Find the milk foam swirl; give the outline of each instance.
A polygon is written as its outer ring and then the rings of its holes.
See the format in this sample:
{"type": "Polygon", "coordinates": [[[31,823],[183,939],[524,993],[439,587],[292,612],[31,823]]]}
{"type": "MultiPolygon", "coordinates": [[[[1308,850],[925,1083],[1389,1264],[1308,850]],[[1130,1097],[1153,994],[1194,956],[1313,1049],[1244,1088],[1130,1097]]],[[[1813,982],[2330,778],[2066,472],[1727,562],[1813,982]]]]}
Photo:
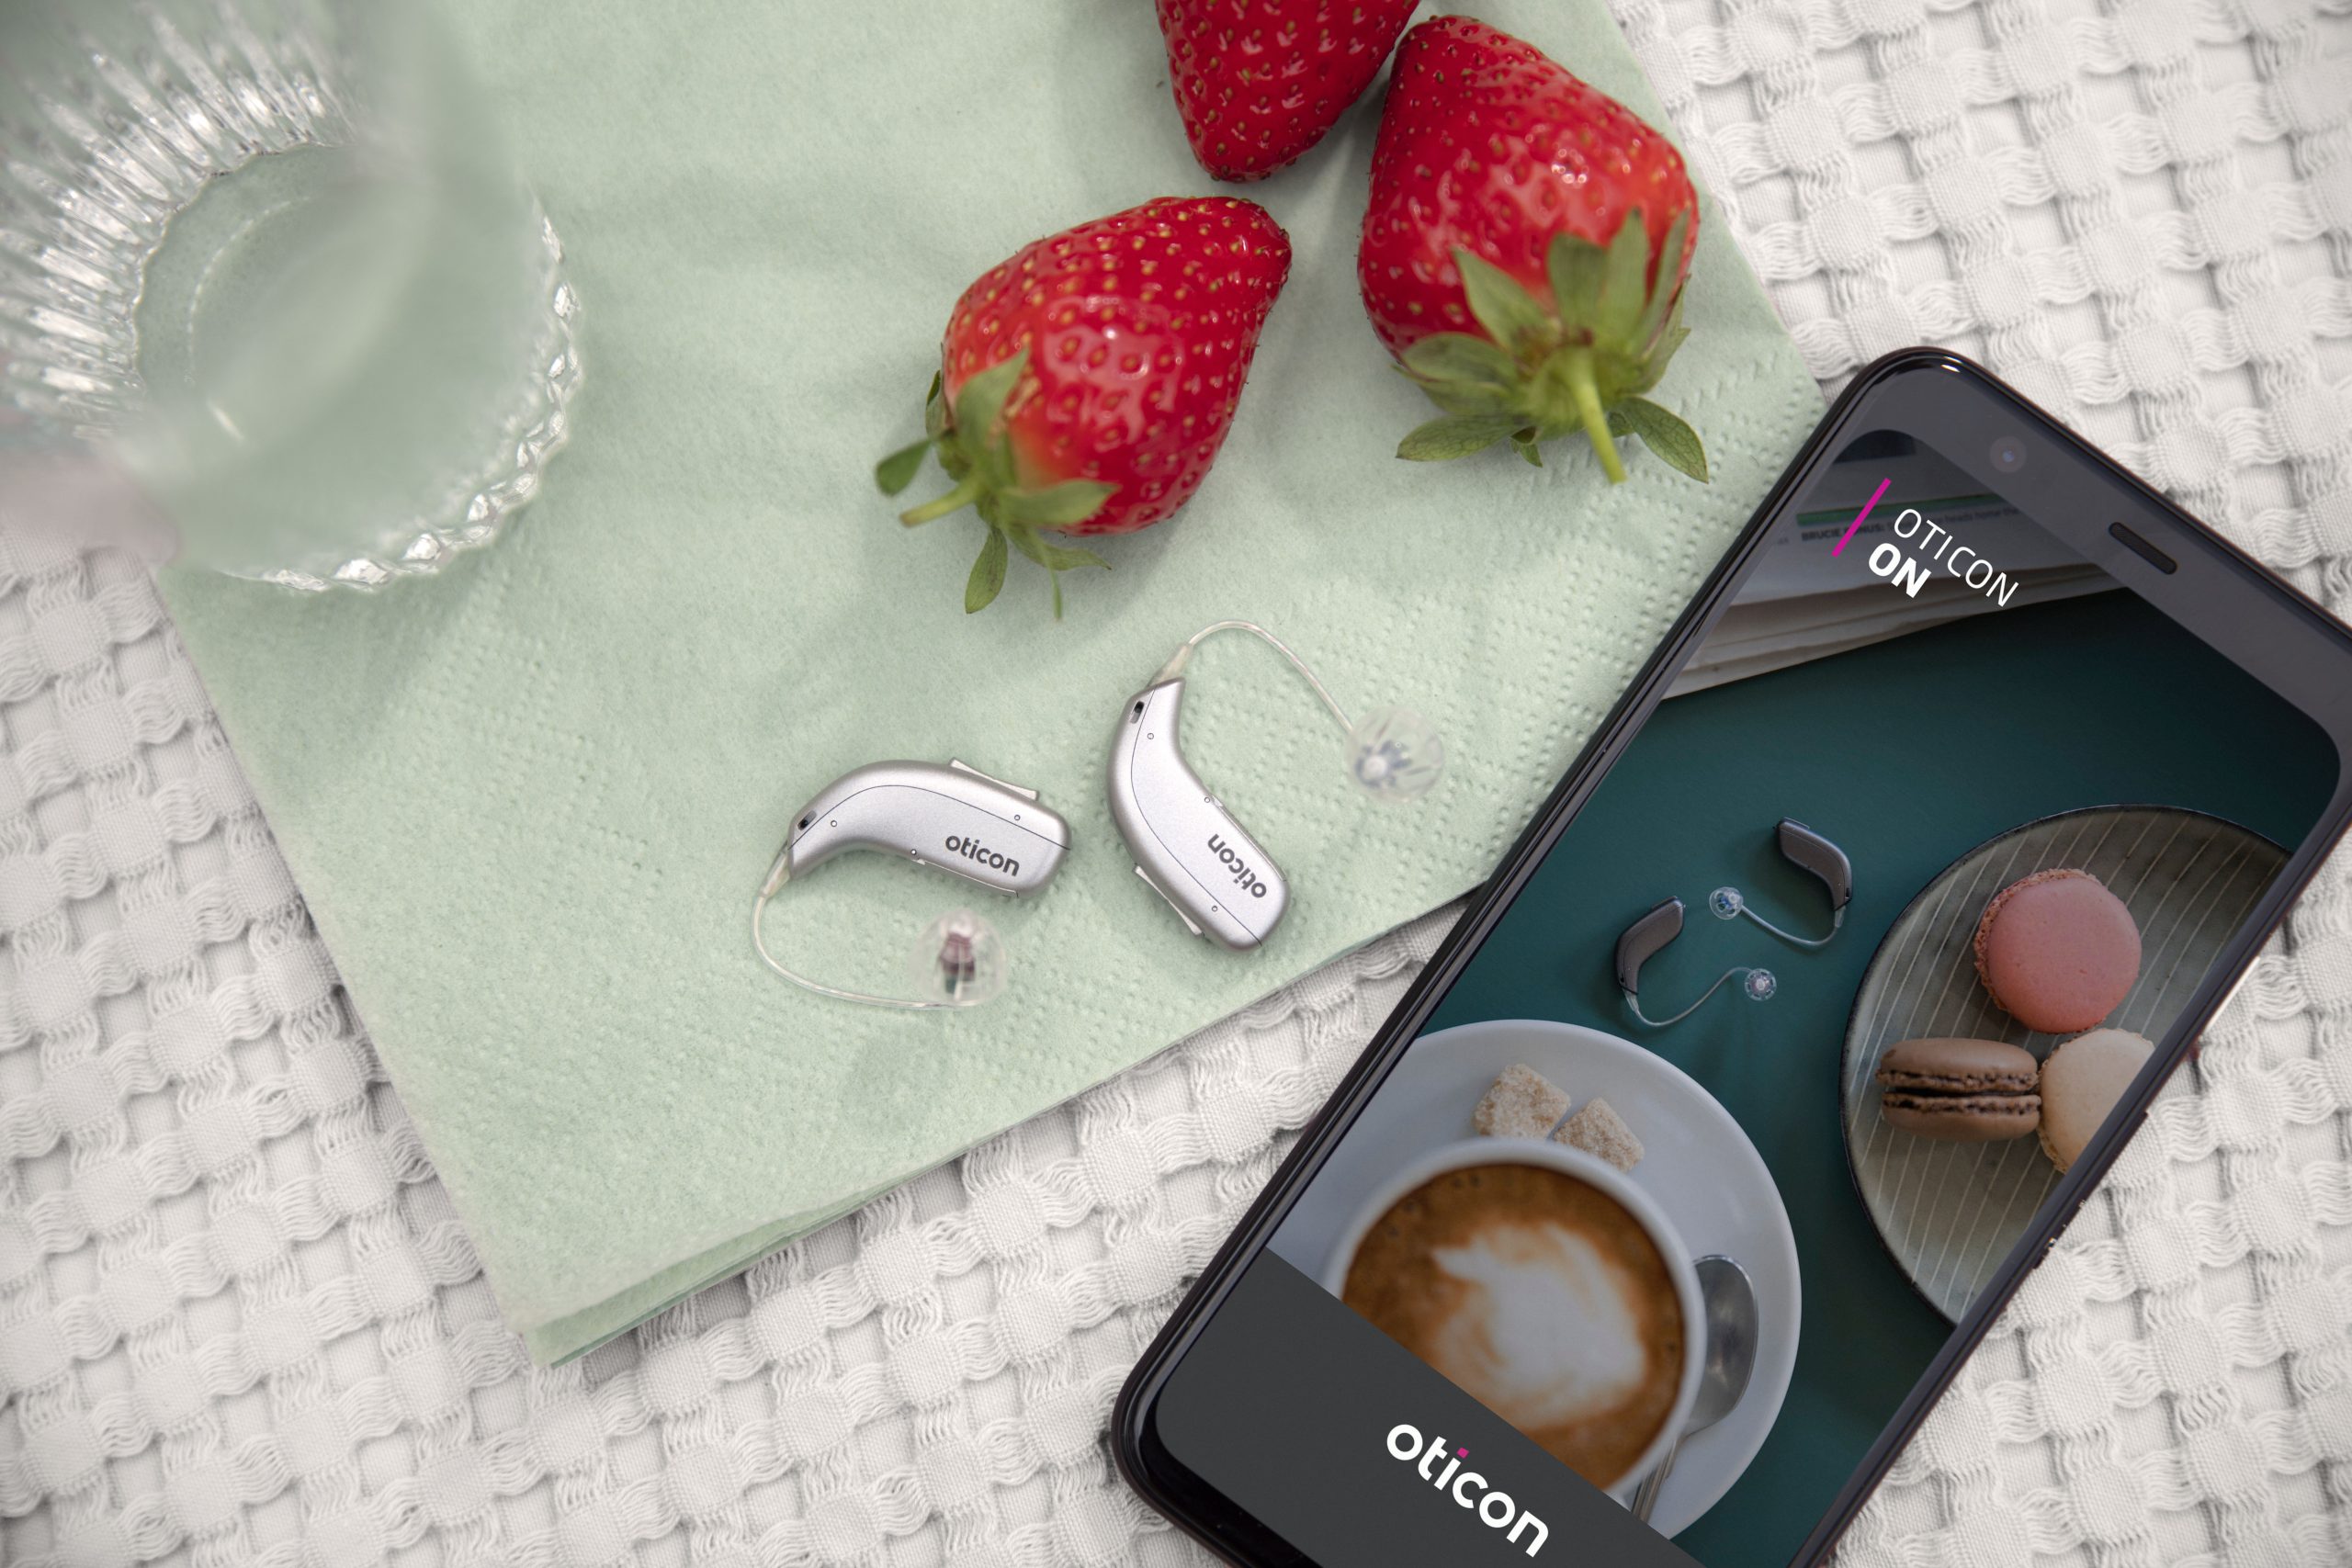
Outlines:
{"type": "Polygon", "coordinates": [[[1610,1412],[1638,1393],[1648,1369],[1637,1283],[1588,1236],[1549,1220],[1495,1220],[1461,1246],[1436,1248],[1430,1255],[1442,1271],[1468,1286],[1454,1312],[1435,1326],[1428,1358],[1437,1370],[1522,1430],[1553,1427],[1610,1412]]]}

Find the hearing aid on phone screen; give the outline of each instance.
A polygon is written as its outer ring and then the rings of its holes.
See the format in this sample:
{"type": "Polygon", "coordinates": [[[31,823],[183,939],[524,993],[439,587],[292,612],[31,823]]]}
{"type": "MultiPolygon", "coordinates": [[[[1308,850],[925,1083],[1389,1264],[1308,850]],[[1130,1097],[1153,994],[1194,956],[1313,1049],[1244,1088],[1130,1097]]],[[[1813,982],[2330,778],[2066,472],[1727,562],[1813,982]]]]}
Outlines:
{"type": "MultiPolygon", "coordinates": [[[[1791,945],[1812,951],[1826,947],[1840,931],[1852,894],[1853,875],[1849,858],[1834,842],[1801,822],[1783,817],[1775,827],[1775,842],[1782,857],[1823,884],[1831,904],[1830,929],[1819,937],[1804,936],[1785,929],[1755,911],[1740,890],[1731,886],[1719,886],[1708,897],[1708,909],[1721,920],[1747,919],[1791,945]]],[[[1690,1015],[1725,984],[1737,981],[1740,992],[1753,1001],[1768,1000],[1778,991],[1779,980],[1770,969],[1751,965],[1728,968],[1691,1003],[1668,1016],[1654,1018],[1644,1010],[1639,993],[1640,968],[1680,936],[1686,907],[1679,897],[1668,897],[1653,907],[1622,932],[1614,952],[1614,973],[1627,1008],[1636,1021],[1654,1029],[1668,1026],[1690,1015]]]]}
{"type": "Polygon", "coordinates": [[[1070,845],[1069,825],[1031,790],[989,777],[956,760],[945,764],[891,760],[854,769],[823,788],[801,809],[763,884],[752,914],[752,940],[760,957],[781,976],[810,991],[841,1000],[916,1010],[970,1007],[999,994],[1010,975],[1003,943],[989,922],[967,909],[954,910],[932,923],[918,942],[910,965],[921,997],[892,998],[828,986],[793,971],[769,953],[762,928],[766,908],[784,886],[841,853],[857,849],[892,854],[1017,897],[1037,893],[1051,882],[1070,845]]]}

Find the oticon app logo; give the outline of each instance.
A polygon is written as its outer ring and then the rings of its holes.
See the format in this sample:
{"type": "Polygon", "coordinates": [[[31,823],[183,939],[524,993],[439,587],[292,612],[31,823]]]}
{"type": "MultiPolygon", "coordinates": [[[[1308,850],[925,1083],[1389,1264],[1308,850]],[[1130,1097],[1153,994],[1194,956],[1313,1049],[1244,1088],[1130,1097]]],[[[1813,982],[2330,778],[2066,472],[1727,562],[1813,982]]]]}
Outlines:
{"type": "Polygon", "coordinates": [[[1518,1506],[1509,1494],[1495,1488],[1484,1475],[1464,1466],[1469,1454],[1466,1446],[1451,1447],[1442,1436],[1432,1436],[1425,1441],[1419,1430],[1409,1424],[1399,1424],[1387,1432],[1386,1448],[1392,1458],[1413,1463],[1415,1472],[1433,1488],[1450,1496],[1458,1506],[1472,1511],[1487,1528],[1505,1531],[1508,1542],[1517,1543],[1523,1533],[1532,1532],[1524,1551],[1527,1556],[1535,1557],[1549,1535],[1544,1521],[1518,1506]]]}
{"type": "MultiPolygon", "coordinates": [[[[1928,554],[1951,575],[2007,608],[2018,585],[1989,560],[1967,546],[1959,544],[1953,533],[1931,521],[1915,508],[1905,508],[1892,525],[1892,534],[1928,554]]],[[[1870,570],[1915,599],[1932,579],[1930,570],[1891,540],[1883,540],[1872,547],[1866,561],[1870,570]]],[[[1850,542],[1891,485],[1891,479],[1883,479],[1829,554],[1838,557],[1850,542]]]]}

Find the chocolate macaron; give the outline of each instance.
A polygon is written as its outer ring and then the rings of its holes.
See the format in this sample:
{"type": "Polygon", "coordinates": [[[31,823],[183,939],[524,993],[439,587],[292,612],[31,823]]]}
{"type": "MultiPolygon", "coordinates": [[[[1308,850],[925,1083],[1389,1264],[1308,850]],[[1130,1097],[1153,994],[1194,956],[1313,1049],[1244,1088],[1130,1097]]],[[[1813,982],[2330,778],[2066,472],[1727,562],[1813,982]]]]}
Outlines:
{"type": "Polygon", "coordinates": [[[2095,1028],[2127,997],[2138,976],[2142,954],[2140,932],[2126,906],[2096,877],[2079,869],[2055,868],[2038,872],[1999,891],[1983,910],[1973,942],[1976,971],[1997,1006],[2031,1030],[2052,1034],[2095,1028]]]}
{"type": "Polygon", "coordinates": [[[2036,1132],[2041,1120],[2038,1062],[2030,1052],[2012,1044],[1978,1039],[1938,1037],[1901,1041],[1885,1049],[1875,1074],[1882,1088],[1881,1115],[1888,1126],[1924,1137],[1963,1142],[1987,1142],[2016,1138],[2036,1132]]]}

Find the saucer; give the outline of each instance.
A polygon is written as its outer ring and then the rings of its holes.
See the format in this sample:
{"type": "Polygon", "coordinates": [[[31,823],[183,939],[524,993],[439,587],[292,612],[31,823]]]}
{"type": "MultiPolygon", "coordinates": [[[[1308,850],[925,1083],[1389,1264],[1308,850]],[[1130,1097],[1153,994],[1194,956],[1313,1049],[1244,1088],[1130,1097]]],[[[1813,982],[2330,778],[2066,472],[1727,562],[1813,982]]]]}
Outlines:
{"type": "Polygon", "coordinates": [[[1747,1270],[1759,1300],[1759,1348],[1752,1380],[1741,1402],[1723,1422],[1686,1439],[1652,1517],[1668,1537],[1690,1525],[1724,1495],[1763,1446],[1787,1391],[1796,1355],[1800,1317],[1798,1262],[1791,1224],[1764,1161],[1727,1111],[1684,1072],[1635,1043],[1594,1029],[1546,1021],[1509,1019],[1464,1025],[1424,1036],[1408,1051],[1270,1242],[1272,1250],[1312,1278],[1319,1278],[1363,1195],[1411,1159],[1471,1134],[1471,1110],[1502,1069],[1522,1061],[1569,1092],[1577,1106],[1605,1097],[1643,1143],[1645,1156],[1627,1177],[1658,1203],[1694,1256],[1732,1256],[1747,1270]]]}

